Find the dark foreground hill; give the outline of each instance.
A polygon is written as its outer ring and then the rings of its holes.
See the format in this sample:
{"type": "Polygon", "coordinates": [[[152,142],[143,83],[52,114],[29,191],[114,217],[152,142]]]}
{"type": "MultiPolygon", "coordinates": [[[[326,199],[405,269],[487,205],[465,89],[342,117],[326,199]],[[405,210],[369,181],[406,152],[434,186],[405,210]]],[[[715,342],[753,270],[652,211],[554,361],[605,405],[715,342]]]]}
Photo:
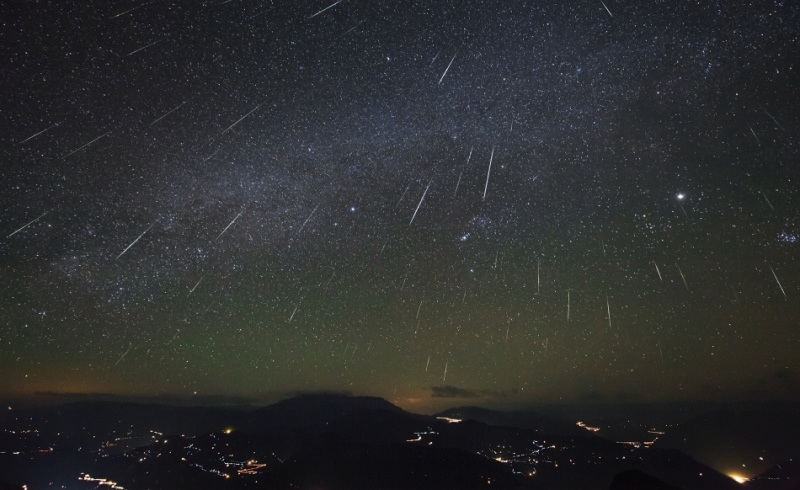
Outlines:
{"type": "Polygon", "coordinates": [[[749,472],[754,471],[760,472],[765,471],[772,466],[800,456],[800,409],[796,406],[769,409],[762,407],[758,409],[737,410],[731,409],[719,409],[698,415],[676,425],[656,442],[655,447],[679,449],[713,467],[720,468],[745,466],[749,472]]]}
{"type": "Polygon", "coordinates": [[[658,479],[637,470],[629,470],[616,475],[613,480],[609,490],[678,490],[677,488],[666,484],[658,479]]]}
{"type": "Polygon", "coordinates": [[[96,488],[99,478],[128,490],[163,488],[175,489],[364,488],[404,489],[441,488],[575,488],[604,490],[628,481],[622,473],[632,471],[652,476],[672,488],[721,490],[741,488],[732,480],[677,450],[627,446],[589,435],[550,435],[538,429],[488,425],[474,420],[449,421],[408,413],[379,398],[311,395],[291,399],[256,411],[96,403],[57,407],[6,417],[0,472],[8,482],[36,488],[57,487],[84,489],[96,488]]]}
{"type": "Polygon", "coordinates": [[[747,490],[800,490],[800,460],[794,459],[777,464],[766,471],[752,478],[748,481],[744,485],[747,490]]]}

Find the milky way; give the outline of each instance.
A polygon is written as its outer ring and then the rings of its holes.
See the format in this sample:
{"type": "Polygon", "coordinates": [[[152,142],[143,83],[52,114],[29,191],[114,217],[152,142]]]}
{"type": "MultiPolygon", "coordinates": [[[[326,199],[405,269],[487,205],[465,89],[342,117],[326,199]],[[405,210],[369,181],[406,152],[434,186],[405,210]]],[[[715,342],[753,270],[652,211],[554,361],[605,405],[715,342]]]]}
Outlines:
{"type": "Polygon", "coordinates": [[[13,2],[6,8],[2,40],[3,75],[0,186],[0,394],[23,395],[39,392],[236,397],[262,401],[301,391],[344,391],[381,396],[416,410],[478,398],[487,405],[581,400],[786,398],[800,395],[800,304],[798,159],[800,99],[800,7],[779,1],[750,5],[680,1],[467,2],[275,1],[234,0],[218,2],[112,2],[85,6],[46,2],[13,2]]]}

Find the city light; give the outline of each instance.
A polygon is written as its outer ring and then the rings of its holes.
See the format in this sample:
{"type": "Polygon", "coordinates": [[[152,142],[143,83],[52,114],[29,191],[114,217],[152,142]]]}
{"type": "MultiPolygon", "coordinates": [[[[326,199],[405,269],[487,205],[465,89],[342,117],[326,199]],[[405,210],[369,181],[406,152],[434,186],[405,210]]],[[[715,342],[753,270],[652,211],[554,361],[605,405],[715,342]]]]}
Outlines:
{"type": "Polygon", "coordinates": [[[749,480],[748,478],[739,474],[732,473],[727,475],[738,483],[743,484],[749,480]]]}
{"type": "Polygon", "coordinates": [[[598,427],[592,427],[587,425],[583,422],[579,420],[576,424],[577,426],[585,429],[591,432],[597,432],[601,429],[598,427]]]}

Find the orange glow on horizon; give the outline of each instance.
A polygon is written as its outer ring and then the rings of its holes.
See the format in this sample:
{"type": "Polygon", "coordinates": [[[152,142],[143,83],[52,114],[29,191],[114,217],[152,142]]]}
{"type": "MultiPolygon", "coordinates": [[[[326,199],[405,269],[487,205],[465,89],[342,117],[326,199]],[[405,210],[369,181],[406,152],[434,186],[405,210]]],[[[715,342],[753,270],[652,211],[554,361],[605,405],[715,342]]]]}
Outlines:
{"type": "Polygon", "coordinates": [[[726,476],[728,476],[738,483],[740,484],[744,484],[746,482],[750,479],[746,477],[736,473],[730,473],[726,476]]]}

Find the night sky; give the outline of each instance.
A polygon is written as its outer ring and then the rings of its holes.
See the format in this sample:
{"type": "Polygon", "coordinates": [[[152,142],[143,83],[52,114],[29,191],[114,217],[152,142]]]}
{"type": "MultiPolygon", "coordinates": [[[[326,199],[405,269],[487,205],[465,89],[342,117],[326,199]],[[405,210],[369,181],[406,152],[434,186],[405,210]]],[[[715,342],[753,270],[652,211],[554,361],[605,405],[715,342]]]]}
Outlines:
{"type": "Polygon", "coordinates": [[[414,411],[464,404],[495,406],[592,401],[800,399],[800,5],[790,1],[458,1],[284,0],[62,2],[17,0],[4,3],[0,31],[0,396],[26,396],[39,392],[211,398],[259,402],[303,392],[328,391],[380,396],[414,411]]]}

